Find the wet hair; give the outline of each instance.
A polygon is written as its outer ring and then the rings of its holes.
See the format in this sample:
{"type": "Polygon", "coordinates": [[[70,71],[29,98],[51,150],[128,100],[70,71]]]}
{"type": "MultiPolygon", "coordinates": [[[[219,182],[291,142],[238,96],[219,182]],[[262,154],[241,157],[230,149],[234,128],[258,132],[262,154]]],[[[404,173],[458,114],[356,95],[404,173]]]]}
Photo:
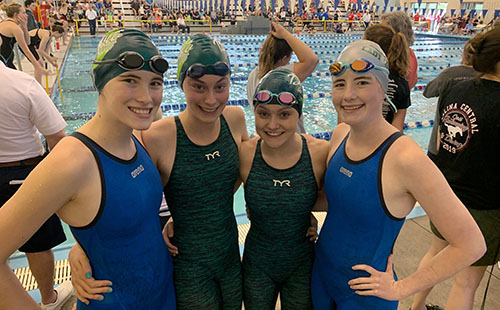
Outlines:
{"type": "Polygon", "coordinates": [[[409,46],[413,45],[414,41],[414,33],[412,27],[412,21],[409,16],[405,13],[401,11],[394,11],[396,12],[386,13],[382,15],[381,20],[386,22],[397,32],[401,32],[405,36],[409,46]]]}
{"type": "Polygon", "coordinates": [[[61,26],[57,25],[53,25],[51,28],[51,29],[53,32],[57,32],[61,34],[64,33],[64,28],[61,26]]]}
{"type": "Polygon", "coordinates": [[[410,60],[409,50],[407,41],[404,35],[400,32],[396,33],[392,27],[388,25],[379,24],[377,25],[373,25],[367,28],[364,34],[364,39],[372,41],[378,44],[382,49],[386,55],[389,63],[389,70],[396,72],[401,76],[406,76],[408,72],[410,60]]]}
{"type": "Polygon", "coordinates": [[[291,55],[293,50],[289,45],[286,40],[276,38],[272,35],[269,35],[264,42],[261,49],[259,59],[258,65],[259,71],[259,79],[273,69],[278,61],[284,57],[291,55]]]}
{"type": "Polygon", "coordinates": [[[470,40],[466,42],[466,43],[463,50],[462,64],[467,65],[472,65],[473,52],[472,52],[470,40]]]}
{"type": "Polygon", "coordinates": [[[20,4],[16,3],[12,3],[8,5],[3,5],[1,9],[6,13],[7,17],[12,18],[14,17],[14,15],[19,13],[22,6],[20,4]]]}
{"type": "Polygon", "coordinates": [[[472,57],[472,62],[473,68],[477,71],[481,73],[492,73],[496,72],[496,65],[500,60],[500,27],[496,27],[488,31],[481,33],[475,36],[469,40],[473,56],[472,57]]]}

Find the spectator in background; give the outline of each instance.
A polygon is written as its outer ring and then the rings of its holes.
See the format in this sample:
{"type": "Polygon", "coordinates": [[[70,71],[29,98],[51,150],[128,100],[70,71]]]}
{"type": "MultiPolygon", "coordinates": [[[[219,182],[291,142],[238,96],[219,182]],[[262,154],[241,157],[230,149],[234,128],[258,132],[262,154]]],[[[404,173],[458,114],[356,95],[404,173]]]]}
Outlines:
{"type": "Polygon", "coordinates": [[[401,11],[394,11],[396,12],[387,13],[383,14],[381,18],[381,22],[388,24],[397,32],[401,32],[406,38],[409,47],[410,59],[410,63],[407,78],[409,85],[410,91],[415,86],[417,81],[417,77],[418,63],[417,58],[414,52],[411,48],[414,42],[414,33],[412,27],[412,22],[408,15],[401,11]]]}
{"type": "Polygon", "coordinates": [[[86,9],[85,15],[88,20],[90,30],[90,34],[93,36],[97,35],[96,34],[96,20],[98,15],[96,11],[95,5],[92,5],[87,11],[86,9]]]}
{"type": "Polygon", "coordinates": [[[33,13],[34,10],[36,10],[36,4],[35,0],[26,0],[24,4],[25,6],[27,17],[27,27],[28,31],[39,28],[39,26],[37,22],[33,13]]]}
{"type": "Polygon", "coordinates": [[[138,0],[132,0],[131,4],[130,5],[132,9],[132,11],[134,15],[134,17],[139,17],[140,15],[140,4],[138,0]]]}
{"type": "Polygon", "coordinates": [[[95,9],[98,15],[98,16],[102,16],[103,14],[104,5],[103,0],[97,0],[94,5],[95,5],[95,9]]]}
{"type": "Polygon", "coordinates": [[[364,23],[365,28],[366,30],[369,26],[371,21],[371,15],[369,11],[367,10],[365,10],[363,15],[362,18],[362,19],[364,23]]]}
{"type": "Polygon", "coordinates": [[[353,24],[355,17],[354,13],[352,12],[354,11],[349,11],[349,12],[345,14],[347,14],[348,22],[348,27],[347,31],[352,30],[350,31],[354,31],[353,24]]]}
{"type": "Polygon", "coordinates": [[[186,29],[188,34],[190,33],[190,28],[187,24],[182,13],[179,13],[178,16],[177,20],[177,24],[179,31],[182,31],[182,33],[185,33],[186,29]]]}

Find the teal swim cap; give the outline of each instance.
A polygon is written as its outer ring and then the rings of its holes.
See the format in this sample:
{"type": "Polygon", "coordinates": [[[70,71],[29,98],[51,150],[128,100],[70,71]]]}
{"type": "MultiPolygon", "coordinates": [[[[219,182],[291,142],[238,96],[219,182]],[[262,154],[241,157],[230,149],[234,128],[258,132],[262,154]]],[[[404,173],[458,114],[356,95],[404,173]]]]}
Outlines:
{"type": "Polygon", "coordinates": [[[355,41],[346,46],[342,51],[337,60],[345,64],[350,64],[354,61],[361,58],[367,60],[376,66],[387,69],[386,70],[374,68],[369,71],[376,77],[382,86],[384,92],[387,92],[389,81],[389,69],[387,57],[380,46],[375,42],[367,40],[358,40],[360,41],[355,41]]]}
{"type": "Polygon", "coordinates": [[[299,78],[291,70],[284,68],[277,68],[269,72],[262,78],[257,86],[253,100],[254,107],[260,104],[278,104],[291,107],[297,110],[299,117],[302,115],[303,99],[303,89],[299,78]],[[283,93],[290,93],[295,97],[295,101],[289,103],[286,96],[281,99],[280,96],[283,93]],[[260,95],[258,94],[263,91],[266,91],[277,96],[275,101],[273,96],[268,97],[265,93],[260,95]],[[267,101],[266,103],[263,103],[262,100],[267,101]],[[257,99],[259,95],[261,98],[257,99]]]}
{"type": "Polygon", "coordinates": [[[149,37],[141,31],[134,29],[115,29],[108,32],[101,40],[98,45],[95,62],[105,62],[105,64],[94,63],[91,70],[91,74],[93,81],[94,87],[100,92],[109,81],[119,75],[130,70],[125,69],[115,61],[106,62],[108,60],[117,59],[123,52],[134,52],[140,55],[145,61],[140,69],[155,73],[163,77],[163,75],[153,68],[151,68],[149,60],[156,56],[161,56],[161,53],[149,37]]]}
{"type": "MultiPolygon", "coordinates": [[[[178,83],[181,88],[186,75],[188,68],[194,64],[212,65],[218,62],[224,62],[230,69],[230,62],[228,54],[221,43],[217,40],[207,35],[201,34],[195,34],[188,39],[182,46],[178,56],[178,62],[177,77],[178,83]]],[[[215,74],[217,73],[208,71],[208,74],[215,74]]]]}

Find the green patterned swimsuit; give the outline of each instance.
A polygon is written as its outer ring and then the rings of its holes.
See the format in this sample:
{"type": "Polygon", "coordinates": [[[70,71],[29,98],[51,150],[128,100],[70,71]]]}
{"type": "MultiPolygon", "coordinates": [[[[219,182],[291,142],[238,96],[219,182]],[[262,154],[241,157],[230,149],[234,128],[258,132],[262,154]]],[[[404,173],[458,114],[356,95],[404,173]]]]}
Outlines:
{"type": "Polygon", "coordinates": [[[313,259],[313,243],[306,238],[306,233],[310,223],[310,213],[316,201],[317,195],[317,183],[315,178],[310,156],[305,138],[301,135],[303,147],[300,159],[293,167],[281,170],[271,167],[264,161],[261,151],[261,140],[258,141],[255,155],[249,175],[245,184],[245,199],[250,212],[251,226],[246,239],[243,260],[244,296],[246,310],[267,310],[275,309],[276,300],[279,292],[281,303],[281,309],[312,309],[310,289],[311,274],[313,259]]]}
{"type": "Polygon", "coordinates": [[[238,148],[225,119],[221,115],[219,137],[208,146],[196,146],[187,136],[179,118],[175,117],[177,132],[177,143],[175,159],[169,180],[163,191],[174,221],[174,233],[173,244],[179,248],[179,254],[173,258],[174,266],[174,280],[177,297],[177,306],[179,310],[188,309],[236,309],[241,310],[242,296],[242,280],[237,228],[233,208],[233,198],[234,188],[239,172],[238,148]]]}

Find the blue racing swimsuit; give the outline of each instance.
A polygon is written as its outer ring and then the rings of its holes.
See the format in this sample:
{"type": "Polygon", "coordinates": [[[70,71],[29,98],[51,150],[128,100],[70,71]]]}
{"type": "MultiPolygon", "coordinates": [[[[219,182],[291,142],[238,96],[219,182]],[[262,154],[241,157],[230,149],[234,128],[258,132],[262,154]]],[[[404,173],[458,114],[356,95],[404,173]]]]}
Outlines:
{"type": "Polygon", "coordinates": [[[134,141],[137,151],[135,156],[129,160],[123,160],[112,155],[83,134],[76,132],[71,135],[78,139],[92,151],[98,166],[101,178],[101,203],[98,213],[93,221],[85,227],[71,227],[71,231],[89,258],[93,274],[96,279],[106,279],[112,281],[113,293],[106,293],[103,301],[91,300],[89,306],[78,300],[77,309],[95,309],[130,310],[144,309],[159,310],[176,310],[176,303],[173,282],[173,264],[162,236],[158,215],[158,211],[162,198],[162,183],[157,169],[143,147],[134,137],[134,141]]]}
{"type": "Polygon", "coordinates": [[[359,161],[353,161],[348,158],[345,152],[345,145],[348,135],[330,160],[325,177],[325,190],[328,201],[328,213],[316,246],[316,253],[312,278],[312,294],[314,309],[329,310],[336,304],[338,310],[396,310],[398,306],[398,301],[389,301],[373,296],[359,296],[348,286],[348,281],[360,277],[369,277],[368,272],[352,270],[352,266],[360,264],[366,264],[381,272],[386,270],[387,260],[392,250],[395,241],[405,219],[394,218],[387,209],[382,192],[381,174],[384,156],[394,141],[402,135],[399,131],[389,137],[368,157],[359,161]]]}

